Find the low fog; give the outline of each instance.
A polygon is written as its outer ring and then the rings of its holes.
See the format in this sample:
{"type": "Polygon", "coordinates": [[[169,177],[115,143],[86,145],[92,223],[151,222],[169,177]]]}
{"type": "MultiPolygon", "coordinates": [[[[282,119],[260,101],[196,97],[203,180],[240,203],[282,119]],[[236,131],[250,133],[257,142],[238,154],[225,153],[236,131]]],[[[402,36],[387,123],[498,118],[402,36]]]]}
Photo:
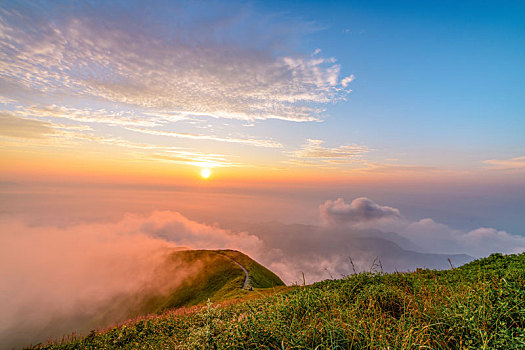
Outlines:
{"type": "Polygon", "coordinates": [[[255,223],[231,223],[226,227],[194,221],[175,211],[157,211],[146,215],[127,214],[117,222],[79,224],[62,227],[30,224],[21,219],[3,218],[0,222],[0,308],[2,312],[0,320],[1,347],[21,346],[74,332],[86,332],[90,329],[104,326],[128,318],[133,306],[114,307],[115,301],[139,293],[162,293],[195,273],[200,266],[183,266],[167,271],[162,267],[171,249],[237,249],[247,254],[279,275],[285,283],[309,283],[329,278],[337,278],[360,271],[406,271],[421,267],[441,269],[451,267],[448,259],[457,266],[478,257],[483,257],[495,252],[512,253],[525,251],[525,237],[490,228],[480,228],[469,231],[457,230],[436,222],[429,217],[414,222],[405,218],[400,210],[379,204],[367,198],[358,198],[350,201],[340,198],[326,201],[319,206],[319,225],[285,224],[277,222],[255,223]]]}
{"type": "Polygon", "coordinates": [[[83,225],[65,228],[39,226],[33,227],[16,220],[1,220],[0,225],[0,276],[0,348],[19,347],[40,342],[74,332],[86,332],[93,328],[99,328],[136,316],[135,309],[139,307],[141,295],[161,295],[171,290],[198,271],[200,262],[190,265],[170,260],[170,265],[166,265],[168,254],[177,248],[173,243],[141,233],[140,228],[143,223],[127,216],[120,223],[83,225]]]}

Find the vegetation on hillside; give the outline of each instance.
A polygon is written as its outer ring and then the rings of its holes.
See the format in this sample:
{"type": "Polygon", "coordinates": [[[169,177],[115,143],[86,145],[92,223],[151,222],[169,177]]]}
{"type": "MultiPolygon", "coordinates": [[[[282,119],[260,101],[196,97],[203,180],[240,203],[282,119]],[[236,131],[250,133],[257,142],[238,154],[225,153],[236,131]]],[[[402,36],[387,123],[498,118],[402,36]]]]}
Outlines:
{"type": "Polygon", "coordinates": [[[248,256],[238,251],[232,250],[220,250],[219,252],[231,258],[236,261],[240,264],[244,266],[249,272],[251,284],[254,288],[266,288],[284,285],[284,284],[279,277],[265,267],[255,261],[248,256]]]}
{"type": "MultiPolygon", "coordinates": [[[[245,277],[245,273],[235,262],[245,267],[248,271],[254,288],[266,288],[285,285],[278,276],[242,253],[234,250],[184,250],[172,253],[165,267],[169,270],[171,260],[176,269],[182,266],[193,266],[198,262],[198,266],[192,274],[183,280],[181,284],[167,293],[146,298],[142,305],[141,312],[136,314],[158,313],[170,308],[185,306],[191,306],[203,303],[209,300],[215,302],[244,297],[246,293],[241,290],[245,277]]],[[[172,275],[176,276],[177,270],[172,275]]]]}
{"type": "Polygon", "coordinates": [[[302,287],[290,288],[285,291],[245,302],[222,306],[209,303],[193,313],[181,315],[174,312],[138,320],[100,333],[94,332],[85,337],[40,347],[48,349],[326,349],[507,349],[525,349],[525,253],[517,255],[505,256],[498,254],[446,271],[420,270],[410,273],[384,274],[380,272],[355,274],[339,280],[329,280],[302,287]]]}

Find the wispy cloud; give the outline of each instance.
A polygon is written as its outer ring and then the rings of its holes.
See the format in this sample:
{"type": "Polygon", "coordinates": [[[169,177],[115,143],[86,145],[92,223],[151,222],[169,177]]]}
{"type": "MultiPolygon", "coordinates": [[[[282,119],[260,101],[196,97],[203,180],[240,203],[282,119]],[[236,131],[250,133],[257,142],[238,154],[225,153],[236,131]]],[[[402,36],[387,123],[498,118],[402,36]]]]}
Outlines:
{"type": "MultiPolygon", "coordinates": [[[[212,153],[200,152],[187,148],[164,146],[148,143],[137,143],[118,137],[94,134],[89,126],[81,125],[68,125],[59,123],[22,118],[4,111],[0,116],[0,134],[3,138],[0,142],[0,147],[8,147],[12,149],[22,149],[40,152],[46,149],[64,149],[77,147],[81,145],[95,144],[109,146],[113,148],[120,148],[124,154],[132,155],[133,157],[148,160],[159,160],[182,164],[204,167],[213,167],[236,166],[240,164],[229,160],[228,156],[212,153]]],[[[84,147],[85,152],[88,147],[84,147]]]]}
{"type": "MultiPolygon", "coordinates": [[[[438,167],[430,166],[403,164],[382,163],[378,162],[366,162],[360,170],[367,172],[382,173],[391,173],[389,174],[398,173],[419,173],[426,172],[424,173],[439,172],[446,172],[446,170],[438,167]]],[[[399,159],[393,159],[390,161],[396,161],[399,159]]]]}
{"type": "Polygon", "coordinates": [[[129,12],[125,7],[110,10],[102,2],[95,5],[57,6],[60,18],[49,9],[42,10],[28,7],[22,12],[7,7],[2,10],[0,24],[0,70],[2,81],[32,89],[44,94],[66,94],[70,96],[99,98],[113,102],[171,112],[248,120],[273,118],[294,121],[310,121],[319,119],[324,105],[344,98],[348,91],[347,87],[352,77],[340,77],[340,67],[333,58],[314,57],[291,52],[280,56],[270,46],[242,45],[234,40],[218,40],[214,33],[220,30],[223,38],[234,38],[243,28],[253,32],[262,30],[261,19],[250,17],[250,21],[242,20],[231,14],[218,21],[209,21],[205,28],[199,27],[204,19],[198,19],[179,28],[176,23],[185,21],[184,16],[193,9],[175,10],[169,20],[152,22],[142,13],[129,12]],[[77,15],[78,6],[83,8],[82,16],[77,15]],[[120,10],[127,16],[115,16],[120,10]]]}
{"type": "Polygon", "coordinates": [[[363,161],[362,160],[362,156],[371,150],[369,147],[363,145],[349,144],[331,148],[323,146],[324,140],[308,139],[306,143],[299,150],[287,152],[287,154],[291,159],[287,162],[298,165],[310,165],[314,164],[338,166],[339,165],[345,165],[363,161]]]}
{"type": "Polygon", "coordinates": [[[155,159],[173,163],[191,165],[205,168],[226,167],[239,166],[241,164],[230,161],[228,157],[220,154],[209,154],[180,150],[173,150],[166,149],[148,156],[151,159],[155,159]]]}
{"type": "Polygon", "coordinates": [[[90,134],[82,134],[74,133],[71,136],[84,141],[96,142],[102,144],[119,147],[139,158],[147,160],[160,160],[180,164],[211,168],[216,167],[237,166],[240,164],[230,161],[228,156],[220,154],[200,152],[186,148],[161,146],[152,144],[131,142],[120,138],[104,137],[97,136],[90,134]]]}
{"type": "Polygon", "coordinates": [[[223,142],[236,143],[247,144],[260,147],[275,148],[283,148],[282,144],[279,143],[272,140],[263,139],[245,138],[222,137],[211,135],[196,134],[157,130],[140,128],[134,128],[128,127],[125,129],[132,131],[153,135],[164,136],[178,138],[192,139],[197,140],[209,140],[223,142]]]}
{"type": "Polygon", "coordinates": [[[488,170],[495,170],[515,172],[521,172],[525,171],[525,157],[517,157],[509,159],[501,160],[487,160],[483,162],[488,165],[489,165],[488,170]]]}
{"type": "MultiPolygon", "coordinates": [[[[156,126],[186,119],[185,114],[180,114],[176,115],[167,113],[148,113],[117,112],[104,109],[77,108],[53,105],[39,106],[20,107],[11,111],[6,110],[0,111],[5,115],[19,116],[32,119],[37,118],[37,120],[23,119],[29,121],[25,123],[27,124],[31,122],[35,124],[39,123],[44,124],[48,121],[38,121],[39,118],[47,120],[58,119],[64,119],[82,123],[91,123],[112,125],[120,126],[127,130],[146,134],[186,139],[201,140],[208,140],[220,142],[237,143],[269,148],[283,148],[282,144],[270,139],[260,139],[249,137],[244,138],[232,137],[223,137],[215,135],[197,134],[144,128],[144,126],[156,126]]],[[[51,124],[57,126],[55,122],[51,124]]]]}
{"type": "Polygon", "coordinates": [[[4,136],[20,138],[43,138],[55,132],[50,123],[35,120],[20,118],[9,114],[5,112],[0,111],[0,135],[4,136]]]}
{"type": "MultiPolygon", "coordinates": [[[[12,111],[19,116],[37,118],[57,118],[66,119],[78,122],[87,123],[94,123],[125,126],[145,126],[150,127],[162,124],[169,116],[160,114],[147,115],[140,113],[120,110],[118,111],[103,109],[81,108],[53,105],[38,106],[20,107],[12,111]]],[[[171,117],[175,120],[175,115],[171,117]]],[[[179,117],[180,121],[184,117],[179,117]]]]}

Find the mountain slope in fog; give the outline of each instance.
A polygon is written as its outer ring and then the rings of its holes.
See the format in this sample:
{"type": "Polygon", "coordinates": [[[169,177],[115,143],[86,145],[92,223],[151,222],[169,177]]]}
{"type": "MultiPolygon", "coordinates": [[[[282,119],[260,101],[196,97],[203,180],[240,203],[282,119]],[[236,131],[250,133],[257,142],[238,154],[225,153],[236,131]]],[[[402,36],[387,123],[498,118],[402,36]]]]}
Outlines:
{"type": "Polygon", "coordinates": [[[48,323],[24,323],[14,324],[12,328],[0,337],[0,348],[15,348],[43,342],[47,339],[60,338],[73,332],[85,334],[92,329],[99,329],[140,316],[158,313],[170,308],[196,305],[208,301],[216,302],[246,297],[250,292],[242,289],[246,276],[244,269],[248,272],[251,287],[255,290],[285,285],[278,276],[243,253],[233,250],[174,250],[167,255],[164,262],[155,269],[143,284],[142,288],[119,293],[107,300],[97,301],[95,295],[90,301],[80,305],[66,313],[50,314],[48,323]]]}
{"type": "Polygon", "coordinates": [[[115,297],[113,302],[98,316],[96,324],[104,325],[138,316],[161,312],[167,309],[185,306],[191,306],[206,302],[208,299],[213,302],[236,298],[244,296],[243,284],[245,280],[245,273],[242,267],[246,269],[250,277],[250,283],[253,288],[267,288],[285,285],[278,276],[243,253],[233,250],[178,250],[171,253],[163,264],[152,274],[158,277],[155,289],[145,285],[143,292],[115,297]]]}
{"type": "Polygon", "coordinates": [[[168,308],[197,305],[207,300],[216,301],[235,298],[244,295],[243,287],[246,276],[243,269],[247,270],[251,288],[268,288],[285,285],[280,278],[272,272],[243,253],[233,250],[184,250],[174,252],[167,261],[164,268],[168,270],[183,263],[189,265],[200,264],[199,268],[195,270],[195,273],[188,277],[181,283],[167,293],[147,296],[138,308],[138,314],[155,313],[160,312],[168,308]]]}

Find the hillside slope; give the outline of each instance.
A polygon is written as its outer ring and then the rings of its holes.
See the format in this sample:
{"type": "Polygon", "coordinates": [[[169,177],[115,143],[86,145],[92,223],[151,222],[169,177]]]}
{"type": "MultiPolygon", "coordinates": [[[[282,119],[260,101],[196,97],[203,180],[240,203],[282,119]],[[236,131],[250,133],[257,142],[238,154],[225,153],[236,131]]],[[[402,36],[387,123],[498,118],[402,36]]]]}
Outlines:
{"type": "Polygon", "coordinates": [[[52,344],[41,348],[52,349],[121,349],[300,349],[311,348],[334,349],[422,348],[443,349],[525,349],[525,253],[506,256],[494,254],[487,258],[475,261],[455,269],[442,271],[420,270],[410,273],[381,274],[363,273],[336,280],[328,280],[303,287],[296,287],[271,296],[223,307],[211,305],[189,314],[181,315],[174,312],[133,322],[126,325],[60,344],[52,344]]]}
{"type": "MultiPolygon", "coordinates": [[[[183,306],[188,307],[203,303],[208,300],[216,302],[244,297],[249,292],[242,289],[246,276],[244,269],[248,272],[251,286],[256,289],[270,288],[284,285],[279,277],[241,252],[230,250],[180,250],[172,252],[162,267],[154,273],[159,276],[162,286],[154,290],[149,288],[143,294],[122,296],[107,310],[107,315],[115,315],[114,310],[127,309],[126,319],[144,315],[158,313],[170,308],[174,308],[183,306]]],[[[111,320],[106,316],[101,314],[101,320],[111,320]]],[[[106,324],[109,322],[101,322],[98,324],[106,324]]]]}
{"type": "Polygon", "coordinates": [[[242,253],[234,250],[186,250],[173,252],[165,268],[170,269],[170,263],[175,262],[177,266],[190,266],[199,261],[200,265],[191,276],[186,277],[183,282],[172,289],[167,293],[149,298],[142,304],[139,314],[157,313],[169,308],[197,305],[208,300],[215,302],[244,296],[247,292],[243,290],[245,275],[242,266],[246,269],[249,275],[252,287],[261,289],[285,285],[278,276],[242,253]]]}
{"type": "Polygon", "coordinates": [[[10,335],[0,335],[0,348],[12,348],[37,343],[49,338],[60,338],[63,334],[80,333],[86,334],[92,329],[100,329],[138,317],[159,313],[171,308],[188,307],[204,303],[208,300],[215,302],[251,297],[267,288],[285,286],[279,277],[244,254],[233,250],[174,250],[167,257],[163,264],[151,273],[151,283],[146,283],[137,291],[119,294],[99,305],[97,309],[81,310],[71,316],[58,317],[29,333],[20,331],[14,327],[10,335]],[[246,275],[243,267],[247,271],[254,291],[242,290],[246,275]]]}

